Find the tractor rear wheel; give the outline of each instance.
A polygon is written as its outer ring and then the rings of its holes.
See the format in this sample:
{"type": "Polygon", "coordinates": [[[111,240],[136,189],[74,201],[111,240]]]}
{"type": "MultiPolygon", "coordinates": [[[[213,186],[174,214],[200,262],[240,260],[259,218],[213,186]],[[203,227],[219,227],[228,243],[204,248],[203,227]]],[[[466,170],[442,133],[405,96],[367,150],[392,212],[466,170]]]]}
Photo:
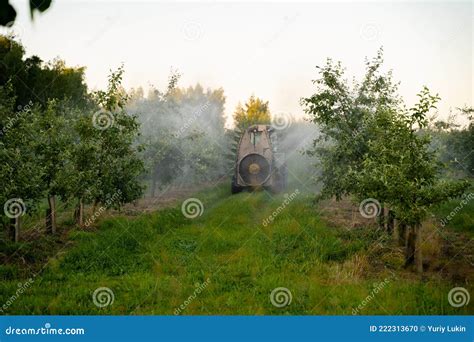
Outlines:
{"type": "Polygon", "coordinates": [[[231,193],[233,194],[240,193],[243,189],[243,187],[237,184],[235,176],[232,177],[231,189],[231,193]]]}

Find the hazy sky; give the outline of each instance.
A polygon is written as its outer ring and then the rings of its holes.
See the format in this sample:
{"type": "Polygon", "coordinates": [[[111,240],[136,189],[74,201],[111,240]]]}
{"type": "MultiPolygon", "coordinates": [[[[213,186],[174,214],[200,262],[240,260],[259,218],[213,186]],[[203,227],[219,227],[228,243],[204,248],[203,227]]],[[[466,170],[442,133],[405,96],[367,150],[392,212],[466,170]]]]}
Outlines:
{"type": "Polygon", "coordinates": [[[365,56],[374,56],[379,46],[384,46],[387,68],[393,69],[395,78],[401,82],[401,93],[409,104],[413,104],[417,92],[426,84],[443,98],[438,108],[444,116],[450,108],[473,104],[473,80],[472,31],[473,7],[470,1],[460,3],[444,2],[332,2],[292,3],[205,2],[181,3],[162,2],[54,0],[50,9],[30,22],[27,1],[12,1],[20,14],[14,28],[19,34],[29,55],[36,54],[46,61],[58,56],[71,65],[86,66],[87,83],[91,89],[104,87],[109,69],[116,68],[123,62],[126,72],[124,83],[126,88],[142,86],[146,89],[152,84],[164,90],[171,67],[182,72],[181,86],[188,86],[199,82],[205,87],[223,87],[227,98],[226,113],[231,115],[238,101],[245,101],[252,93],[269,101],[272,112],[284,112],[302,115],[299,98],[312,94],[314,87],[310,81],[318,75],[314,66],[323,64],[327,56],[342,61],[347,68],[349,78],[362,75],[365,56]]]}

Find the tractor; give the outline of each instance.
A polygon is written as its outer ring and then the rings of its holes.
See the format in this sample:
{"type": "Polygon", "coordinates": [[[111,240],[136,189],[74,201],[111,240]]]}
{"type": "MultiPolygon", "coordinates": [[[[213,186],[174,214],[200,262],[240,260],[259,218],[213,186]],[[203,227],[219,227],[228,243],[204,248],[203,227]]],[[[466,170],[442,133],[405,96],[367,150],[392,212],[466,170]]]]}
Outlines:
{"type": "Polygon", "coordinates": [[[257,190],[266,189],[276,193],[285,190],[287,183],[287,167],[284,161],[284,153],[278,153],[278,142],[277,131],[270,125],[257,124],[249,127],[242,132],[237,147],[237,153],[234,173],[232,177],[231,191],[233,194],[238,193],[244,190],[257,190]]]}

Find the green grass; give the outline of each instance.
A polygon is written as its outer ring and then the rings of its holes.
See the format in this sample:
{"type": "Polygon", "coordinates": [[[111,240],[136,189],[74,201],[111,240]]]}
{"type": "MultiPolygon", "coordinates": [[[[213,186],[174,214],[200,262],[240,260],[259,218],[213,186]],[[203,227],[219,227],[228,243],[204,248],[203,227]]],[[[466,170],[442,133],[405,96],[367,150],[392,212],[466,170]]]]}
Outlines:
{"type": "Polygon", "coordinates": [[[474,200],[473,196],[474,192],[474,188],[472,186],[464,195],[471,195],[462,199],[455,199],[444,203],[435,208],[434,213],[440,222],[444,221],[447,227],[469,234],[471,237],[474,236],[474,200]]]}
{"type": "MultiPolygon", "coordinates": [[[[34,280],[33,284],[15,299],[4,313],[11,314],[173,314],[176,309],[196,293],[196,286],[210,280],[209,284],[182,310],[181,314],[344,314],[349,315],[371,292],[376,284],[388,279],[388,283],[360,310],[360,314],[465,314],[473,312],[473,304],[462,308],[453,308],[448,304],[447,295],[453,285],[435,277],[423,281],[401,267],[390,255],[380,255],[372,249],[380,235],[370,228],[350,230],[330,228],[321,220],[308,195],[300,194],[284,208],[271,224],[264,226],[262,222],[284,202],[284,195],[273,196],[265,192],[245,193],[229,196],[227,185],[195,194],[204,203],[204,213],[199,218],[189,219],[183,216],[180,206],[133,218],[117,217],[106,219],[100,222],[98,231],[89,232],[76,230],[69,233],[72,244],[50,259],[48,265],[34,280]],[[277,287],[287,287],[292,293],[292,303],[282,308],[273,307],[269,294],[277,287]],[[92,300],[93,291],[100,287],[109,287],[115,296],[113,304],[103,308],[96,307],[92,300]],[[377,259],[379,267],[376,271],[370,266],[372,259],[377,259]]],[[[5,265],[1,268],[0,303],[6,303],[29,276],[21,275],[14,266],[5,265]]]]}

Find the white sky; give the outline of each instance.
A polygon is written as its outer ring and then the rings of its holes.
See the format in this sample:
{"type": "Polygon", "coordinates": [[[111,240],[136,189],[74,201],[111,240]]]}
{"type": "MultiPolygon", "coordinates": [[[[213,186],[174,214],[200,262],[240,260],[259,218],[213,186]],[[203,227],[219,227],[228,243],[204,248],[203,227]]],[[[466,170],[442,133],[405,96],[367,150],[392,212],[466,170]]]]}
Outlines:
{"type": "Polygon", "coordinates": [[[86,77],[90,89],[105,87],[109,69],[116,68],[123,62],[126,72],[124,83],[126,88],[143,86],[146,90],[151,83],[164,90],[171,67],[177,69],[183,74],[179,86],[188,86],[199,82],[205,87],[223,87],[227,98],[226,113],[231,115],[238,101],[245,101],[252,93],[269,101],[272,112],[284,112],[302,115],[299,98],[312,94],[314,87],[310,81],[318,75],[315,66],[323,64],[327,56],[342,61],[347,68],[349,77],[363,75],[365,56],[373,57],[380,46],[384,46],[386,67],[394,70],[395,79],[401,81],[401,93],[409,105],[415,101],[415,95],[425,84],[441,95],[440,112],[444,117],[450,108],[473,104],[473,60],[472,55],[473,37],[472,33],[473,7],[472,2],[419,2],[415,3],[387,2],[338,2],[288,3],[208,2],[178,3],[151,1],[101,1],[53,0],[51,8],[31,21],[26,0],[12,0],[19,14],[14,29],[19,33],[28,55],[35,54],[47,61],[59,56],[69,65],[87,66],[86,77]]]}

